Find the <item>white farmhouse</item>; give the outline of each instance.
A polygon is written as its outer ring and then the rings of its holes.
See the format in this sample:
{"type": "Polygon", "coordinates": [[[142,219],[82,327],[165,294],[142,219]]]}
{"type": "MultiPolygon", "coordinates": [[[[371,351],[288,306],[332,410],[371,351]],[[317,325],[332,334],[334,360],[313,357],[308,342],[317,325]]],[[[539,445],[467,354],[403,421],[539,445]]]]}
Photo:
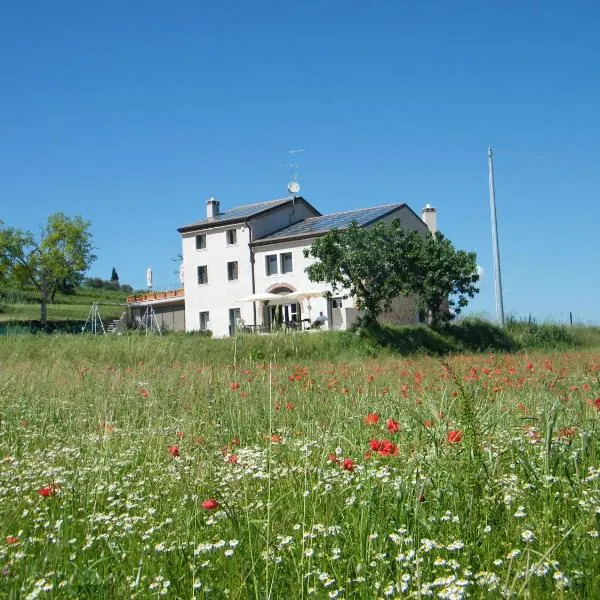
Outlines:
{"type": "MultiPolygon", "coordinates": [[[[310,282],[305,270],[310,260],[305,258],[303,252],[318,237],[333,229],[343,229],[353,221],[365,228],[379,221],[388,222],[399,217],[404,227],[414,230],[436,230],[436,211],[427,205],[420,218],[405,204],[393,204],[323,215],[302,197],[289,197],[220,211],[220,202],[212,198],[208,200],[206,218],[178,229],[182,236],[186,331],[211,330],[216,338],[231,335],[241,326],[262,331],[269,331],[275,323],[285,323],[296,328],[306,328],[318,317],[329,329],[346,329],[359,315],[352,298],[324,297],[323,293],[331,289],[327,285],[310,282]],[[282,295],[294,293],[295,299],[262,300],[268,293],[282,295]],[[243,300],[249,296],[257,301],[243,300]]],[[[392,311],[382,316],[384,322],[411,324],[419,321],[414,298],[397,298],[392,311]]]]}

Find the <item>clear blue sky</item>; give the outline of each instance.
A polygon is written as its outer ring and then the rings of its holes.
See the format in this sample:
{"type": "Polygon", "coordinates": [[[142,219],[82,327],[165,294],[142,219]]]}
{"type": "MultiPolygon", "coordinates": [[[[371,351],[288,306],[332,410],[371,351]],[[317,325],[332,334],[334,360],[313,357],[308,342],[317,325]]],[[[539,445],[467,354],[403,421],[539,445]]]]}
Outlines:
{"type": "Polygon", "coordinates": [[[600,322],[599,243],[600,203],[600,77],[600,5],[597,1],[563,2],[348,2],[344,1],[264,2],[93,2],[3,2],[0,13],[0,219],[11,225],[36,231],[50,213],[60,211],[90,219],[98,257],[89,275],[109,278],[114,265],[122,281],[143,288],[146,268],[152,265],[157,288],[177,286],[178,227],[204,216],[206,198],[216,196],[224,208],[286,196],[288,149],[302,147],[300,177],[303,195],[324,213],[402,201],[418,211],[427,201],[438,208],[439,227],[461,248],[476,251],[486,273],[471,311],[495,316],[487,171],[487,145],[495,146],[497,200],[506,312],[565,320],[571,310],[579,320],[600,322]]]}

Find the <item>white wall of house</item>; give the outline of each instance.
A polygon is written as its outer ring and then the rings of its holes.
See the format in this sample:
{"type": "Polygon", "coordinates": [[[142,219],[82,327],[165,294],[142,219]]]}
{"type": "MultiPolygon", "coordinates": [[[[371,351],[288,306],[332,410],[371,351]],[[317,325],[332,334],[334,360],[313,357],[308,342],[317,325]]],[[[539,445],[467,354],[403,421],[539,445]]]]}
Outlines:
{"type": "Polygon", "coordinates": [[[200,312],[209,312],[208,327],[216,337],[229,336],[230,309],[240,309],[240,316],[248,322],[252,322],[252,308],[249,304],[235,302],[252,292],[249,252],[249,228],[239,225],[220,226],[195,232],[183,234],[182,240],[184,272],[184,283],[186,303],[186,331],[200,330],[200,312]],[[238,280],[229,281],[227,263],[238,261],[238,280]],[[207,266],[208,284],[198,284],[198,266],[207,266]],[[227,244],[226,233],[227,229],[236,229],[237,241],[234,245],[227,244]],[[196,235],[206,234],[206,249],[196,250],[196,235]]]}
{"type": "MultiPolygon", "coordinates": [[[[252,293],[252,274],[249,249],[250,235],[255,239],[273,232],[315,214],[300,201],[293,206],[287,205],[264,216],[251,219],[249,228],[246,224],[226,226],[216,224],[210,228],[182,234],[185,298],[185,320],[187,332],[201,329],[200,313],[209,312],[208,327],[217,338],[230,335],[231,315],[229,310],[238,309],[240,317],[248,324],[254,324],[253,302],[236,302],[252,293]],[[238,262],[238,279],[229,282],[227,262],[238,262]],[[197,272],[198,266],[207,266],[208,283],[198,284],[197,272]],[[227,243],[226,233],[228,229],[236,229],[237,242],[232,245],[227,243]],[[206,248],[196,249],[196,235],[206,235],[206,248]]],[[[314,283],[309,280],[305,270],[312,260],[304,257],[303,251],[310,246],[313,239],[294,240],[254,246],[255,260],[255,289],[257,293],[275,290],[280,287],[286,287],[294,291],[324,291],[331,288],[325,284],[314,283]],[[281,273],[281,255],[285,253],[292,253],[292,271],[281,273]],[[268,275],[266,269],[266,256],[277,255],[277,273],[268,275]]],[[[301,301],[302,318],[310,317],[313,321],[321,312],[328,318],[328,327],[345,329],[353,322],[358,314],[352,297],[340,300],[341,308],[333,320],[331,306],[325,298],[319,297],[301,301]]],[[[424,222],[404,206],[382,220],[388,222],[399,217],[405,228],[427,231],[424,222]]],[[[263,307],[257,302],[256,306],[257,326],[263,323],[263,307]]],[[[343,292],[335,295],[341,297],[343,292]]]]}
{"type": "MultiPolygon", "coordinates": [[[[312,239],[287,241],[255,247],[255,276],[257,292],[272,291],[284,286],[294,291],[310,291],[319,292],[332,289],[328,285],[311,282],[304,269],[315,259],[304,258],[303,251],[311,245],[312,239]],[[281,273],[281,255],[285,253],[292,253],[292,271],[288,273],[281,273]],[[267,275],[266,261],[267,256],[277,255],[278,274],[267,275]]],[[[325,298],[320,297],[302,300],[301,305],[302,318],[308,318],[310,313],[311,321],[322,312],[327,317],[327,302],[325,298]],[[310,303],[310,312],[308,307],[310,303]]]]}
{"type": "MultiPolygon", "coordinates": [[[[255,238],[266,235],[311,216],[315,216],[315,212],[299,200],[298,202],[278,207],[265,215],[251,218],[248,224],[220,225],[182,234],[182,250],[184,270],[184,284],[186,299],[186,331],[192,331],[201,329],[200,313],[209,312],[208,327],[216,338],[230,335],[231,316],[230,310],[239,309],[240,318],[248,324],[254,324],[254,309],[252,303],[236,301],[252,293],[251,267],[249,245],[251,235],[255,238]],[[227,263],[238,261],[238,280],[229,281],[227,263]],[[198,284],[197,272],[198,266],[207,266],[208,284],[198,284]],[[237,241],[233,246],[227,243],[226,233],[227,229],[236,229],[237,241]],[[196,249],[196,239],[198,235],[206,235],[206,247],[200,250],[196,249]]],[[[257,316],[262,312],[257,306],[257,316]]]]}

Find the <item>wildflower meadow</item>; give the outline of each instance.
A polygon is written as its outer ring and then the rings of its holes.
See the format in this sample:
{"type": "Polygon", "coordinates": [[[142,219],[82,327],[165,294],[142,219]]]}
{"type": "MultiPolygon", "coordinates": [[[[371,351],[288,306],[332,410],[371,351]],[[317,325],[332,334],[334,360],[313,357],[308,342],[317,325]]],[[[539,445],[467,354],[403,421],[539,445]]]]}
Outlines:
{"type": "Polygon", "coordinates": [[[12,336],[0,337],[0,598],[253,598],[598,598],[600,593],[600,352],[459,355],[450,358],[301,354],[293,341],[282,342],[287,351],[247,351],[242,342],[223,353],[215,340],[185,337],[12,336]]]}

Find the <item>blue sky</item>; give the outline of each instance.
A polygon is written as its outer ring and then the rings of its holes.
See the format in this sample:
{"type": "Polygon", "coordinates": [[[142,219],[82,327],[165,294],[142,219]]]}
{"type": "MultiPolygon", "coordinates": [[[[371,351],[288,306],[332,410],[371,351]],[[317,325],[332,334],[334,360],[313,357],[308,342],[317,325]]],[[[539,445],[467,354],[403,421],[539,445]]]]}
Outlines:
{"type": "Polygon", "coordinates": [[[567,321],[569,312],[584,322],[600,322],[598,225],[600,221],[600,80],[598,76],[600,5],[596,2],[313,2],[41,2],[3,2],[0,12],[0,218],[9,225],[36,231],[50,213],[60,211],[90,219],[98,257],[89,275],[108,278],[114,265],[122,281],[143,288],[146,268],[151,264],[158,289],[177,286],[175,257],[181,249],[177,228],[204,216],[206,198],[216,196],[224,208],[286,196],[288,150],[301,147],[299,176],[303,195],[324,213],[402,201],[418,211],[427,201],[438,208],[438,224],[459,248],[476,251],[486,274],[470,311],[495,316],[487,171],[487,146],[497,148],[495,159],[498,217],[506,312],[567,321]]]}

